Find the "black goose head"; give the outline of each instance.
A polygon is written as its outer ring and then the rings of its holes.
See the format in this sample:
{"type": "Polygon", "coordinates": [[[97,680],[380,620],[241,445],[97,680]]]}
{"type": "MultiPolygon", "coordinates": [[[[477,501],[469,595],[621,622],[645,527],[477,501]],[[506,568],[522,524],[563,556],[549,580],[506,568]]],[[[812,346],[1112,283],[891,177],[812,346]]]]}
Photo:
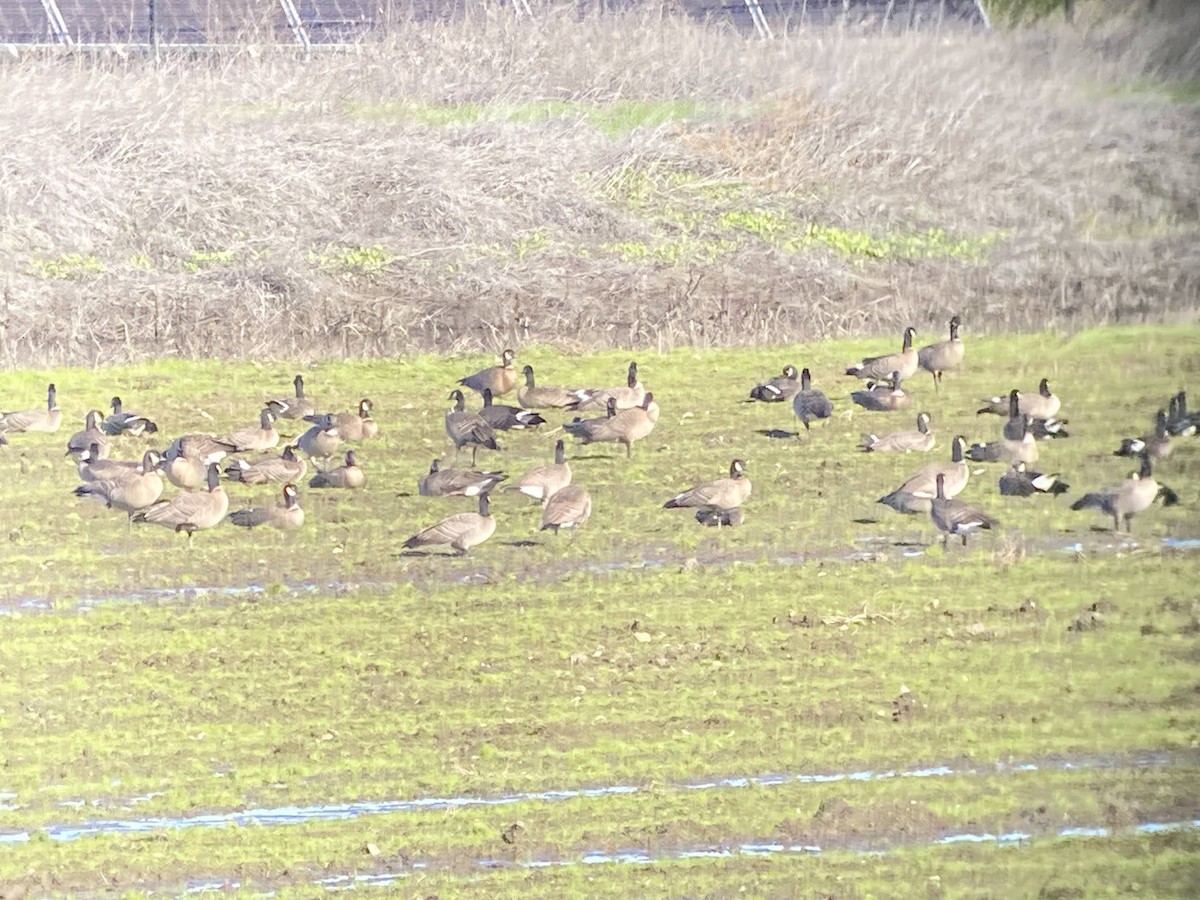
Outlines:
{"type": "Polygon", "coordinates": [[[802,390],[807,391],[811,389],[811,375],[810,371],[807,367],[802,370],[800,381],[802,390]]]}

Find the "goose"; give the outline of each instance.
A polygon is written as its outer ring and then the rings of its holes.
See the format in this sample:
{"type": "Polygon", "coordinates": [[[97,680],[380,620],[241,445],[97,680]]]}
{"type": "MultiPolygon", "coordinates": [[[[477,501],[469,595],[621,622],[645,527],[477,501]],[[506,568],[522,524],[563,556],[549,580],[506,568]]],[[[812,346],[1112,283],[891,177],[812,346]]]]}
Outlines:
{"type": "Polygon", "coordinates": [[[942,544],[945,548],[951,535],[961,536],[963,546],[966,547],[968,534],[984,528],[989,530],[999,524],[996,519],[962,501],[946,497],[946,476],[940,472],[936,477],[936,494],[931,502],[930,513],[932,522],[943,534],[942,544]]]}
{"type": "Polygon", "coordinates": [[[912,345],[917,330],[910,326],[904,329],[902,349],[899,353],[865,358],[861,362],[851,365],[845,370],[845,374],[866,379],[883,380],[891,377],[894,372],[899,372],[899,380],[903,381],[916,373],[919,361],[917,352],[912,345]]]}
{"type": "Polygon", "coordinates": [[[108,438],[100,428],[100,424],[103,420],[103,413],[98,410],[90,410],[86,416],[84,429],[75,433],[69,438],[65,455],[78,460],[86,451],[92,459],[105,459],[109,456],[110,447],[108,438]],[[96,452],[91,452],[94,446],[96,452]]]}
{"type": "Polygon", "coordinates": [[[648,392],[644,395],[642,405],[629,409],[617,411],[617,400],[613,396],[608,399],[607,416],[583,420],[577,419],[563,425],[564,430],[578,438],[581,444],[600,442],[614,442],[624,444],[627,451],[627,458],[631,457],[632,443],[649,435],[654,429],[657,416],[652,412],[653,394],[648,392]]]}
{"type": "Polygon", "coordinates": [[[271,507],[255,507],[239,509],[229,513],[229,520],[234,525],[250,528],[262,526],[267,526],[283,530],[295,530],[301,527],[305,520],[304,510],[299,506],[296,484],[288,482],[282,487],[282,503],[271,507]]]}
{"type": "Polygon", "coordinates": [[[225,469],[225,475],[229,480],[254,485],[277,483],[298,482],[302,480],[307,470],[307,463],[295,455],[296,445],[290,444],[284,447],[281,456],[259,460],[251,463],[241,459],[234,460],[232,464],[225,469]]]}
{"type": "Polygon", "coordinates": [[[1058,473],[1048,474],[1028,471],[1025,462],[1017,462],[999,477],[999,493],[1004,496],[1026,497],[1041,493],[1046,493],[1056,496],[1069,490],[1069,485],[1063,481],[1058,473]]]}
{"type": "Polygon", "coordinates": [[[331,416],[324,413],[319,421],[304,432],[296,439],[296,446],[313,460],[318,458],[328,460],[338,449],[342,443],[341,435],[331,416]]]}
{"type": "Polygon", "coordinates": [[[160,468],[172,484],[186,491],[198,491],[206,487],[208,466],[217,463],[233,450],[233,446],[206,434],[187,434],[175,439],[164,453],[160,468]]]}
{"type": "Polygon", "coordinates": [[[1113,452],[1113,456],[1134,457],[1146,454],[1153,459],[1162,459],[1168,457],[1172,449],[1171,439],[1167,426],[1167,411],[1159,410],[1156,416],[1154,431],[1141,438],[1128,438],[1124,439],[1118,449],[1113,452]]]}
{"type": "Polygon", "coordinates": [[[224,519],[228,511],[228,496],[219,483],[219,471],[216,463],[210,463],[207,468],[206,480],[207,490],[203,492],[180,494],[169,500],[161,500],[148,508],[137,511],[131,517],[132,523],[149,523],[171,528],[177,532],[186,532],[190,548],[194,531],[215,527],[224,519]]]}
{"type": "Polygon", "coordinates": [[[234,449],[229,452],[267,451],[275,448],[279,444],[280,436],[274,425],[276,416],[270,407],[261,409],[259,427],[249,427],[241,429],[220,436],[216,439],[222,443],[231,445],[234,449]]]}
{"type": "Polygon", "coordinates": [[[744,511],[739,507],[725,509],[715,506],[702,506],[696,510],[695,517],[700,524],[711,527],[738,527],[744,522],[744,511]]]}
{"type": "Polygon", "coordinates": [[[577,390],[559,386],[540,386],[535,383],[535,377],[533,367],[526,364],[521,371],[525,381],[524,386],[518,388],[517,396],[518,404],[525,409],[556,408],[565,408],[577,403],[580,399],[577,390]]]}
{"type": "Polygon", "coordinates": [[[351,450],[346,452],[343,465],[329,469],[319,469],[309,483],[309,488],[331,488],[358,489],[363,487],[366,482],[365,475],[357,463],[355,451],[351,450]]]}
{"type": "Polygon", "coordinates": [[[617,411],[632,409],[642,405],[646,392],[638,377],[638,366],[635,360],[628,365],[626,386],[606,389],[581,389],[576,392],[579,400],[568,408],[578,411],[605,410],[610,399],[615,400],[617,411]]]}
{"type": "Polygon", "coordinates": [[[879,383],[869,382],[864,390],[851,392],[851,399],[857,405],[869,411],[896,411],[909,408],[912,404],[912,396],[900,386],[901,378],[899,371],[891,372],[890,383],[879,383]]]}
{"type": "Polygon", "coordinates": [[[732,509],[740,506],[750,497],[752,489],[751,481],[745,474],[745,462],[740,459],[733,459],[730,465],[728,477],[698,484],[687,490],[677,494],[665,502],[663,507],[668,509],[713,506],[723,509],[732,509]]]}
{"type": "Polygon", "coordinates": [[[588,521],[592,507],[591,499],[587,491],[581,486],[572,484],[562,487],[547,498],[543,503],[540,530],[551,530],[557,533],[563,529],[577,529],[588,521]]]}
{"type": "Polygon", "coordinates": [[[303,377],[298,373],[293,380],[294,390],[294,397],[283,399],[276,399],[268,401],[266,405],[271,408],[278,418],[291,420],[302,419],[316,413],[316,408],[314,402],[306,396],[303,377]]]}
{"type": "Polygon", "coordinates": [[[512,349],[505,349],[500,356],[501,365],[488,367],[458,380],[458,384],[482,394],[485,389],[490,389],[494,397],[502,396],[512,391],[517,385],[517,373],[514,365],[515,353],[512,349]]]}
{"type": "Polygon", "coordinates": [[[120,396],[114,396],[111,401],[112,414],[104,418],[100,425],[101,429],[106,435],[115,436],[122,434],[128,434],[136,436],[158,432],[158,427],[156,423],[144,416],[124,410],[120,396]]]}
{"type": "Polygon", "coordinates": [[[466,556],[469,549],[486,541],[494,534],[496,527],[495,519],[490,514],[489,494],[485,492],[479,495],[479,511],[458,513],[448,516],[437,523],[422,530],[405,541],[402,547],[409,549],[432,545],[449,545],[460,556],[466,556]]]}
{"type": "MultiPolygon", "coordinates": [[[[1018,392],[1020,413],[1035,419],[1054,419],[1061,408],[1061,400],[1051,392],[1047,377],[1040,380],[1038,394],[1027,394],[1018,392]]],[[[984,406],[977,410],[977,414],[1009,415],[1009,398],[996,396],[983,400],[984,406]]]]}
{"type": "Polygon", "coordinates": [[[916,430],[895,432],[882,437],[871,434],[862,435],[860,449],[866,452],[929,452],[935,445],[935,437],[930,428],[930,415],[926,412],[920,412],[916,420],[916,430]]]}
{"type": "Polygon", "coordinates": [[[163,489],[163,483],[158,468],[161,458],[155,450],[147,450],[143,455],[142,460],[131,468],[122,467],[114,472],[114,477],[108,479],[87,481],[74,489],[75,496],[94,499],[104,503],[106,507],[119,509],[130,515],[155,503],[160,499],[163,489]]]}
{"type": "Polygon", "coordinates": [[[427,474],[418,478],[418,488],[420,496],[438,497],[445,496],[463,496],[472,497],[489,491],[497,484],[508,477],[502,472],[487,472],[450,468],[441,469],[439,460],[434,459],[427,474]]]}
{"type": "Polygon", "coordinates": [[[1200,428],[1200,413],[1188,413],[1186,391],[1181,390],[1172,397],[1168,405],[1168,429],[1171,434],[1177,436],[1194,436],[1200,428]]]}
{"type": "Polygon", "coordinates": [[[935,391],[940,391],[940,385],[944,371],[959,369],[962,365],[965,355],[965,347],[959,336],[959,330],[961,323],[959,316],[955,315],[949,320],[949,339],[924,346],[918,350],[918,364],[920,368],[931,373],[935,386],[935,391]]]}
{"type": "Polygon", "coordinates": [[[329,420],[336,429],[343,440],[356,442],[375,438],[378,434],[378,425],[372,417],[373,403],[370,399],[364,398],[359,401],[355,412],[343,412],[335,414],[317,414],[305,416],[304,420],[317,425],[329,420]]]}
{"type": "Polygon", "coordinates": [[[493,395],[490,389],[485,388],[482,393],[483,406],[478,414],[495,430],[531,430],[546,422],[537,412],[512,406],[493,403],[493,395]]]}
{"type": "Polygon", "coordinates": [[[750,392],[748,401],[775,402],[780,402],[792,399],[801,388],[796,367],[790,364],[784,366],[781,375],[774,376],[765,382],[757,384],[750,392]]]}
{"type": "Polygon", "coordinates": [[[792,402],[793,413],[803,423],[806,432],[810,430],[810,420],[817,419],[824,420],[832,416],[833,408],[831,403],[823,392],[812,388],[810,370],[806,368],[801,372],[799,390],[793,395],[792,402]]]}
{"type": "Polygon", "coordinates": [[[1008,403],[1008,413],[1002,431],[1003,438],[1009,440],[1022,440],[1028,430],[1029,417],[1020,412],[1020,392],[1014,389],[1009,392],[1008,403]]]}
{"type": "MultiPolygon", "coordinates": [[[[143,461],[139,460],[123,461],[125,460],[100,459],[98,446],[94,448],[89,446],[89,450],[79,456],[76,466],[81,481],[92,482],[118,480],[136,473],[143,461]]],[[[156,453],[155,466],[161,465],[162,457],[156,453]]]]}
{"type": "Polygon", "coordinates": [[[449,395],[449,399],[454,400],[454,404],[445,416],[445,430],[455,447],[456,457],[464,445],[470,445],[472,452],[472,467],[476,462],[477,451],[480,447],[498,451],[500,447],[496,441],[495,432],[491,425],[477,413],[464,410],[464,396],[461,390],[455,389],[449,395]]]}
{"type": "Polygon", "coordinates": [[[1168,487],[1157,482],[1153,477],[1150,456],[1142,453],[1140,470],[1130,474],[1121,484],[1104,488],[1087,494],[1072,504],[1071,510],[1095,509],[1113,517],[1114,531],[1119,532],[1123,521],[1127,532],[1131,532],[1131,524],[1133,517],[1147,509],[1161,496],[1164,507],[1179,503],[1178,495],[1168,487]]]}
{"type": "Polygon", "coordinates": [[[572,472],[570,466],[565,460],[564,440],[558,439],[555,446],[555,460],[553,464],[534,467],[519,479],[505,489],[514,490],[540,501],[544,501],[558,491],[570,484],[572,480],[572,472]]]}
{"type": "MultiPolygon", "coordinates": [[[[1017,439],[1007,437],[998,441],[974,444],[965,452],[968,459],[978,462],[1003,462],[1008,464],[1021,463],[1032,464],[1038,460],[1038,449],[1037,444],[1027,426],[1027,419],[1023,416],[1019,416],[1016,421],[1020,428],[1021,437],[1017,439]]],[[[1006,426],[1005,435],[1013,433],[1006,426]]]]}
{"type": "Polygon", "coordinates": [[[876,501],[902,513],[911,514],[929,512],[931,500],[936,496],[937,476],[944,475],[944,493],[947,498],[954,498],[965,488],[969,480],[970,472],[964,458],[966,439],[961,435],[955,437],[952,443],[951,461],[947,463],[934,463],[924,466],[911,476],[897,489],[876,501]]]}
{"type": "Polygon", "coordinates": [[[56,386],[52,382],[47,389],[47,404],[45,409],[34,409],[0,414],[0,433],[22,433],[27,432],[52,433],[57,431],[62,421],[62,413],[56,403],[56,386]]]}
{"type": "Polygon", "coordinates": [[[1033,418],[1029,420],[1029,430],[1036,440],[1050,440],[1071,437],[1065,427],[1070,421],[1053,418],[1046,419],[1033,418]]]}

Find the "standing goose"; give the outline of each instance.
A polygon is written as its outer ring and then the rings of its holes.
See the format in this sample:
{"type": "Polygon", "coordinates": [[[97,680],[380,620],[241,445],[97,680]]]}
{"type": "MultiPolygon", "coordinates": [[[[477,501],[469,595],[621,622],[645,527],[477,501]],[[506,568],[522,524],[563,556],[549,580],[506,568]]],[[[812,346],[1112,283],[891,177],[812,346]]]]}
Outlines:
{"type": "MultiPolygon", "coordinates": [[[[1019,406],[1020,413],[1031,418],[1048,420],[1055,418],[1061,407],[1061,400],[1051,392],[1047,377],[1040,380],[1038,394],[1027,394],[1018,392],[1019,406]]],[[[1005,416],[1009,415],[1010,409],[1009,397],[994,396],[983,401],[984,406],[977,410],[977,414],[993,414],[1005,416]]]]}
{"type": "Polygon", "coordinates": [[[267,526],[283,530],[296,530],[303,525],[305,518],[304,510],[299,505],[296,485],[289,482],[282,487],[282,503],[271,507],[255,507],[239,509],[229,513],[230,522],[235,525],[249,528],[267,526]]]}
{"type": "Polygon", "coordinates": [[[903,336],[902,350],[898,353],[866,358],[846,368],[846,374],[865,379],[884,380],[892,376],[893,372],[898,372],[900,381],[910,378],[917,370],[919,362],[918,353],[912,345],[916,332],[914,328],[910,326],[905,328],[903,336]]]}
{"type": "Polygon", "coordinates": [[[507,490],[515,490],[542,502],[572,482],[572,471],[565,459],[564,441],[560,439],[555,444],[555,462],[551,465],[536,466],[507,488],[507,490]]]}
{"type": "Polygon", "coordinates": [[[147,508],[134,513],[130,520],[134,523],[149,523],[171,528],[177,532],[186,532],[190,547],[194,531],[215,527],[224,519],[228,511],[228,496],[219,483],[219,471],[216,463],[208,464],[206,480],[207,488],[205,492],[180,494],[169,500],[162,500],[147,508]]]}
{"type": "Polygon", "coordinates": [[[868,383],[865,389],[852,392],[851,397],[853,403],[869,411],[896,411],[910,408],[913,401],[911,395],[900,386],[901,378],[899,371],[892,371],[888,383],[868,383]]]}
{"type": "Polygon", "coordinates": [[[895,432],[882,437],[871,434],[862,435],[860,449],[866,452],[927,452],[935,447],[935,437],[930,429],[930,415],[926,412],[920,412],[916,420],[916,430],[895,432]]]}
{"type": "Polygon", "coordinates": [[[280,436],[274,425],[277,415],[268,407],[261,410],[259,427],[249,427],[237,430],[218,437],[217,441],[233,446],[233,452],[266,451],[274,448],[279,444],[280,436]]]}
{"type": "Polygon", "coordinates": [[[448,398],[454,400],[454,404],[445,416],[445,431],[455,447],[456,457],[464,445],[470,445],[472,452],[472,467],[476,462],[477,450],[481,447],[493,450],[501,449],[496,441],[494,429],[484,418],[477,413],[465,410],[464,405],[464,396],[461,390],[455,389],[450,394],[448,398]]]}
{"type": "Polygon", "coordinates": [[[966,438],[957,435],[952,442],[952,454],[950,463],[936,463],[925,465],[895,490],[876,501],[902,513],[911,514],[929,512],[932,499],[936,496],[938,475],[944,477],[944,493],[947,498],[954,498],[965,488],[969,480],[970,472],[964,457],[966,438]]]}
{"type": "Polygon", "coordinates": [[[158,426],[151,420],[142,415],[124,410],[120,396],[114,396],[111,400],[112,414],[104,418],[100,426],[104,433],[110,436],[116,436],[122,434],[129,434],[134,436],[158,432],[158,426]]]}
{"type": "Polygon", "coordinates": [[[403,547],[409,549],[432,545],[448,545],[456,551],[457,555],[465,556],[470,548],[483,543],[495,533],[496,523],[490,512],[489,494],[485,492],[479,495],[479,511],[453,514],[426,528],[404,542],[403,547]]]}
{"type": "Polygon", "coordinates": [[[931,502],[930,513],[932,522],[943,534],[942,546],[946,546],[950,535],[959,535],[965,548],[968,534],[980,529],[990,529],[999,524],[997,520],[960,500],[947,498],[945,487],[946,475],[939,473],[936,477],[936,495],[931,502]]]}
{"type": "Polygon", "coordinates": [[[372,417],[373,403],[370,399],[364,398],[359,401],[355,412],[343,412],[335,414],[317,414],[305,416],[305,420],[315,424],[331,423],[337,430],[342,440],[356,442],[371,439],[378,435],[378,425],[372,417]]]}
{"type": "Polygon", "coordinates": [[[494,397],[502,396],[512,391],[517,385],[518,378],[514,363],[515,353],[512,349],[505,349],[500,356],[501,364],[497,366],[492,366],[460,379],[457,383],[482,394],[485,389],[491,390],[494,397]]]}
{"type": "Polygon", "coordinates": [[[543,503],[540,530],[552,530],[556,533],[563,529],[576,530],[587,522],[590,517],[592,503],[588,492],[581,486],[572,484],[562,487],[547,498],[543,503]]]}
{"type": "Polygon", "coordinates": [[[695,508],[709,506],[714,506],[720,509],[732,509],[741,506],[751,495],[752,487],[750,479],[745,476],[745,462],[739,458],[731,461],[728,477],[698,484],[687,490],[676,495],[664,503],[664,508],[695,508]]]}
{"type": "Polygon", "coordinates": [[[494,430],[518,430],[535,429],[546,421],[537,412],[508,405],[494,404],[492,392],[486,388],[482,392],[483,406],[479,414],[494,430]]]}
{"type": "Polygon", "coordinates": [[[932,343],[918,350],[918,363],[921,368],[931,373],[935,384],[935,390],[940,392],[940,385],[944,371],[957,369],[962,365],[965,355],[965,347],[958,334],[961,323],[959,316],[955,315],[949,320],[949,340],[932,343]]]}
{"type": "Polygon", "coordinates": [[[306,396],[303,377],[298,373],[294,379],[294,398],[269,400],[267,404],[279,418],[290,420],[301,419],[316,413],[316,407],[313,401],[306,396]]]}
{"type": "Polygon", "coordinates": [[[309,483],[310,488],[327,488],[358,489],[363,487],[366,482],[365,475],[362,470],[357,464],[355,451],[346,451],[344,465],[329,469],[319,469],[309,483]]]}
{"type": "Polygon", "coordinates": [[[487,472],[450,468],[441,469],[439,460],[434,459],[427,474],[418,478],[418,488],[420,496],[438,497],[445,496],[463,496],[472,497],[488,492],[501,481],[505,480],[507,476],[500,472],[487,472]]]}
{"type": "Polygon", "coordinates": [[[88,497],[104,503],[106,507],[119,509],[130,515],[157,502],[161,497],[163,485],[158,469],[161,458],[156,451],[149,450],[144,453],[142,460],[132,469],[120,468],[111,479],[89,481],[75,488],[74,495],[81,497],[88,497]]]}
{"type": "Polygon", "coordinates": [[[812,388],[810,370],[806,368],[801,372],[799,388],[792,398],[792,406],[794,415],[802,421],[805,431],[810,431],[810,420],[816,419],[823,420],[828,419],[832,414],[833,408],[831,403],[823,392],[812,388]]]}
{"type": "Polygon", "coordinates": [[[45,409],[34,409],[16,412],[0,413],[0,433],[18,433],[29,432],[52,433],[57,431],[62,421],[62,413],[56,403],[56,386],[52,382],[47,388],[47,404],[45,409]]]}
{"type": "Polygon", "coordinates": [[[75,433],[69,438],[65,455],[78,460],[84,453],[88,453],[91,459],[105,459],[109,456],[110,447],[108,438],[100,428],[100,424],[103,420],[103,413],[98,410],[90,410],[85,417],[85,429],[75,433]],[[96,452],[91,452],[94,446],[96,452]]]}
{"type": "Polygon", "coordinates": [[[801,388],[796,367],[790,364],[784,366],[781,375],[774,376],[765,382],[757,384],[750,392],[748,401],[775,402],[780,402],[792,399],[801,388]]]}
{"type": "Polygon", "coordinates": [[[628,365],[626,386],[606,389],[581,389],[576,392],[578,400],[568,408],[580,411],[603,410],[607,408],[609,399],[616,400],[616,410],[632,409],[642,405],[646,392],[638,377],[638,366],[635,360],[628,365]]]}
{"type": "Polygon", "coordinates": [[[225,469],[225,475],[229,480],[254,485],[273,483],[299,482],[307,472],[307,463],[295,454],[296,446],[290,444],[284,447],[281,456],[259,460],[253,463],[238,459],[225,469]]]}
{"type": "Polygon", "coordinates": [[[1050,494],[1056,496],[1069,490],[1069,485],[1062,480],[1060,474],[1046,474],[1027,471],[1025,462],[1017,462],[999,478],[999,493],[1004,496],[1026,497],[1041,493],[1050,494]]]}
{"type": "Polygon", "coordinates": [[[1134,516],[1149,508],[1156,499],[1162,498],[1165,507],[1178,504],[1178,495],[1168,487],[1160,484],[1153,478],[1151,461],[1148,455],[1142,454],[1140,471],[1131,474],[1119,485],[1109,487],[1087,494],[1072,504],[1071,510],[1095,509],[1113,517],[1114,531],[1119,532],[1123,521],[1127,531],[1131,533],[1131,521],[1134,516]]]}
{"type": "Polygon", "coordinates": [[[559,386],[540,386],[535,383],[534,369],[529,365],[525,365],[522,370],[522,374],[525,380],[524,386],[518,388],[517,399],[520,406],[526,409],[555,408],[567,408],[579,402],[579,396],[576,390],[559,386]]]}
{"type": "Polygon", "coordinates": [[[1119,448],[1112,453],[1116,456],[1133,457],[1145,454],[1154,459],[1162,459],[1168,457],[1172,449],[1171,440],[1167,425],[1168,416],[1166,411],[1160,409],[1156,416],[1154,431],[1141,438],[1127,438],[1123,440],[1119,448]]]}
{"type": "Polygon", "coordinates": [[[649,435],[654,429],[657,416],[653,410],[653,393],[648,392],[644,395],[642,405],[634,408],[617,411],[617,400],[613,397],[609,398],[606,417],[572,421],[563,425],[564,430],[576,436],[582,444],[601,442],[616,442],[626,446],[627,458],[631,457],[632,443],[649,435]]]}

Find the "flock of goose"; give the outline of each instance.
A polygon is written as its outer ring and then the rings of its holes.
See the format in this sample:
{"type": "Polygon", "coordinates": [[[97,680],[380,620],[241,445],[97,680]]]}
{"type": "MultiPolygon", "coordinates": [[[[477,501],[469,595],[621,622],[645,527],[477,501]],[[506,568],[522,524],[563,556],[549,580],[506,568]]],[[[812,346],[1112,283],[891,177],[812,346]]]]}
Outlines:
{"type": "MultiPolygon", "coordinates": [[[[173,439],[164,451],[147,450],[138,461],[109,459],[120,435],[154,434],[158,428],[151,419],[125,409],[119,397],[112,397],[110,416],[93,409],[67,443],[67,455],[75,459],[81,482],[73,493],[127,513],[130,523],[157,524],[191,536],[227,520],[236,526],[297,529],[305,522],[298,489],[311,461],[317,469],[308,487],[356,490],[367,483],[354,451],[343,447],[379,436],[371,401],[363,398],[352,412],[320,412],[297,374],[292,395],[266,402],[256,425],[219,434],[191,433],[173,439]],[[225,459],[224,479],[251,485],[281,484],[280,503],[231,510],[218,465],[225,459]],[[265,456],[283,440],[275,426],[281,418],[308,425],[278,456],[265,456]],[[181,492],[164,500],[164,478],[181,492]],[[336,454],[343,463],[329,465],[336,454]]],[[[498,450],[498,432],[535,429],[547,422],[541,413],[555,408],[570,416],[561,429],[580,444],[617,443],[631,456],[634,443],[647,437],[659,422],[659,405],[640,382],[636,362],[629,365],[624,384],[606,389],[537,385],[532,367],[516,370],[514,350],[506,349],[497,364],[460,378],[443,423],[457,460],[464,448],[471,451],[471,468],[444,467],[436,458],[418,484],[420,495],[478,497],[478,511],[451,514],[415,534],[403,544],[407,549],[443,545],[462,555],[496,533],[489,498],[507,475],[474,469],[479,449],[498,450]],[[464,389],[480,395],[480,409],[466,409],[464,389]],[[515,391],[517,407],[495,402],[515,391]]],[[[998,483],[1001,495],[1024,497],[1070,489],[1057,474],[1034,472],[1039,441],[1067,436],[1058,399],[1044,378],[1035,393],[1017,391],[987,399],[977,413],[1005,416],[999,439],[969,446],[962,435],[952,439],[950,462],[925,464],[879,502],[904,514],[926,514],[946,541],[997,525],[995,518],[957,498],[971,480],[968,461],[1007,463],[998,483]]],[[[1170,455],[1173,437],[1197,434],[1200,414],[1188,412],[1185,393],[1180,392],[1157,414],[1152,432],[1123,440],[1114,454],[1139,458],[1140,468],[1119,484],[1083,495],[1071,509],[1095,509],[1111,517],[1116,531],[1161,498],[1169,506],[1178,496],[1153,478],[1152,464],[1170,455]]],[[[902,384],[921,370],[931,373],[937,391],[944,373],[962,367],[966,355],[957,315],[949,323],[949,339],[916,349],[914,328],[905,328],[900,352],[863,359],[847,368],[845,374],[869,380],[865,388],[851,393],[853,403],[869,411],[906,410],[914,403],[902,384]]],[[[587,489],[573,482],[562,439],[556,442],[553,463],[537,466],[506,487],[540,502],[542,530],[576,530],[588,521],[593,504],[587,489]]],[[[726,477],[692,486],[665,501],[664,508],[691,508],[702,525],[739,526],[752,488],[743,459],[733,459],[726,477]]],[[[781,374],[754,386],[747,402],[788,403],[807,433],[812,423],[832,417],[834,405],[822,391],[813,388],[810,370],[788,365],[781,374]]],[[[929,413],[919,412],[914,430],[862,435],[863,452],[930,452],[935,444],[929,413]]],[[[44,408],[0,414],[0,446],[17,433],[58,431],[63,417],[51,383],[44,408]]]]}

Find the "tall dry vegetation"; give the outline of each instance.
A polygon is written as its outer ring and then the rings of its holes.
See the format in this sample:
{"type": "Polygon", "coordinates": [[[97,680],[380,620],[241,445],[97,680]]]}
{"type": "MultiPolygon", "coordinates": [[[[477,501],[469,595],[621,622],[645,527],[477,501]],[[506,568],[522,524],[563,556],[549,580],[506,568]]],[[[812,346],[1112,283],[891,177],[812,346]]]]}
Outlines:
{"type": "Polygon", "coordinates": [[[800,32],[770,43],[659,10],[584,18],[547,8],[536,22],[514,19],[505,7],[457,21],[395,24],[381,41],[309,58],[254,47],[187,60],[169,55],[158,69],[138,58],[25,54],[0,69],[0,363],[104,362],[149,356],[386,354],[413,348],[459,349],[535,341],[647,346],[781,341],[938,323],[957,310],[975,331],[1194,317],[1200,288],[1200,107],[1193,78],[1200,65],[1200,10],[1161,3],[1156,16],[1021,32],[875,35],[835,30],[800,32]],[[798,249],[721,222],[758,221],[765,215],[842,234],[910,235],[936,227],[955,237],[993,236],[988,255],[848,254],[819,242],[798,249]],[[610,133],[591,125],[586,105],[630,100],[694,104],[693,116],[610,133]],[[540,101],[566,101],[547,118],[514,114],[540,101]]]}

